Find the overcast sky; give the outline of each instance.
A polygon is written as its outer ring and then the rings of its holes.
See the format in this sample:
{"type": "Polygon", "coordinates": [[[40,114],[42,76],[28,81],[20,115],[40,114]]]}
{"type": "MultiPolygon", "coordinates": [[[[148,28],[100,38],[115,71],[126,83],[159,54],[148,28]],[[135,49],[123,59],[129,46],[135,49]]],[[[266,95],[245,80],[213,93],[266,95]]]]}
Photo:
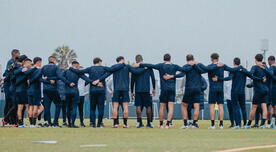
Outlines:
{"type": "Polygon", "coordinates": [[[101,57],[107,65],[115,64],[115,58],[120,55],[124,56],[129,60],[133,61],[136,54],[142,54],[146,62],[157,63],[162,61],[163,54],[168,52],[171,53],[174,62],[181,65],[185,64],[185,57],[187,53],[193,53],[198,61],[209,64],[209,57],[211,53],[216,52],[221,53],[221,60],[227,64],[231,64],[234,57],[239,56],[243,61],[248,60],[251,66],[253,63],[253,59],[255,54],[260,52],[261,44],[261,39],[269,39],[269,50],[268,55],[276,53],[276,0],[154,0],[46,0],[0,0],[0,47],[1,57],[0,64],[6,65],[6,61],[10,58],[10,51],[14,48],[20,49],[22,53],[26,54],[30,57],[40,56],[45,59],[53,52],[55,48],[61,45],[68,45],[77,52],[79,62],[85,66],[90,65],[93,58],[97,56],[101,57]]]}

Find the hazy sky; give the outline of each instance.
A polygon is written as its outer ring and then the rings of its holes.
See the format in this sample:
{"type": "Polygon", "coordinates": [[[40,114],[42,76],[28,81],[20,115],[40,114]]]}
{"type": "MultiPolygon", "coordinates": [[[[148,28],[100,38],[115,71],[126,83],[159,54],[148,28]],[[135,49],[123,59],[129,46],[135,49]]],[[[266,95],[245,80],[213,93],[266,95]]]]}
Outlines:
{"type": "Polygon", "coordinates": [[[173,57],[173,61],[179,64],[184,64],[186,53],[193,53],[196,59],[206,64],[209,63],[209,57],[211,52],[217,52],[221,54],[221,60],[227,64],[231,64],[233,58],[237,56],[241,57],[243,61],[249,60],[249,65],[253,63],[254,55],[259,52],[261,45],[261,39],[269,39],[269,54],[276,54],[276,0],[159,0],[46,0],[0,0],[0,47],[1,57],[0,64],[6,65],[6,61],[10,58],[10,52],[13,48],[17,48],[32,58],[39,55],[45,59],[53,52],[55,48],[63,44],[68,45],[75,50],[79,58],[80,63],[86,66],[90,65],[93,58],[97,56],[101,57],[107,65],[115,64],[115,57],[122,55],[132,62],[137,53],[142,54],[146,62],[157,63],[162,61],[163,54],[169,52],[173,57]]]}

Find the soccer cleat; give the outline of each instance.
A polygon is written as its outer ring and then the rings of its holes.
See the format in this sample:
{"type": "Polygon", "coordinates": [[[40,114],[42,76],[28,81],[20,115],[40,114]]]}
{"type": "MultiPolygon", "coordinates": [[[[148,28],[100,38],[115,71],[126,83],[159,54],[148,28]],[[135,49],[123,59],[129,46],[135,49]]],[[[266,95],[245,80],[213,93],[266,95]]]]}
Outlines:
{"type": "Polygon", "coordinates": [[[158,128],[162,129],[166,128],[162,125],[161,124],[158,128]]]}
{"type": "Polygon", "coordinates": [[[253,128],[259,128],[259,126],[260,125],[256,124],[251,127],[253,128]]]}
{"type": "Polygon", "coordinates": [[[68,126],[66,122],[63,122],[63,126],[68,126]]]}
{"type": "Polygon", "coordinates": [[[251,129],[251,126],[245,125],[247,126],[243,126],[242,129],[251,129]]]}
{"type": "Polygon", "coordinates": [[[194,130],[195,129],[199,128],[198,124],[194,124],[191,126],[194,130]]]}
{"type": "Polygon", "coordinates": [[[240,129],[242,127],[238,126],[235,126],[230,129],[240,129]]]}
{"type": "Polygon", "coordinates": [[[266,129],[266,127],[267,126],[263,125],[258,128],[260,129],[266,129]]]}
{"type": "Polygon", "coordinates": [[[30,125],[29,128],[35,128],[37,126],[33,125],[30,125]]]}
{"type": "Polygon", "coordinates": [[[208,127],[208,129],[216,129],[216,127],[215,126],[212,126],[208,127]]]}
{"type": "Polygon", "coordinates": [[[119,125],[117,124],[112,126],[114,127],[112,128],[119,128],[119,125]]]}
{"type": "Polygon", "coordinates": [[[98,127],[96,128],[105,128],[100,124],[96,126],[98,127]]]}
{"type": "Polygon", "coordinates": [[[18,128],[26,128],[26,126],[24,125],[19,125],[18,128]]]}
{"type": "Polygon", "coordinates": [[[219,127],[220,129],[224,129],[223,125],[220,125],[219,127]]]}
{"type": "Polygon", "coordinates": [[[154,128],[154,125],[153,127],[151,123],[149,124],[147,124],[146,128],[154,128]]]}
{"type": "Polygon", "coordinates": [[[184,125],[179,129],[188,129],[190,127],[188,126],[184,126],[184,125]]]}
{"type": "Polygon", "coordinates": [[[96,125],[94,124],[90,124],[90,128],[96,128],[96,125]]]}
{"type": "Polygon", "coordinates": [[[129,125],[126,124],[126,126],[124,123],[123,128],[129,128],[129,125]]]}

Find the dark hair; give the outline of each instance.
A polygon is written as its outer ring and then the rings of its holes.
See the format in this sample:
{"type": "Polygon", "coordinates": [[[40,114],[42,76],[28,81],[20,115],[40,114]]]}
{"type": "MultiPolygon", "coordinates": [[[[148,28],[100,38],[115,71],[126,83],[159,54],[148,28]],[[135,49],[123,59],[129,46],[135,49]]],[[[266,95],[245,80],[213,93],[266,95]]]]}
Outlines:
{"type": "Polygon", "coordinates": [[[75,64],[79,64],[79,62],[78,61],[74,61],[70,64],[74,65],[75,64]]]}
{"type": "Polygon", "coordinates": [[[21,62],[25,61],[28,57],[26,55],[23,55],[19,56],[17,61],[20,62],[21,62]]]}
{"type": "Polygon", "coordinates": [[[212,58],[210,59],[217,60],[219,59],[219,54],[217,53],[213,53],[213,55],[212,53],[210,57],[212,58]]]}
{"type": "Polygon", "coordinates": [[[194,56],[192,54],[188,54],[186,57],[187,62],[188,61],[190,61],[194,60],[194,56]]]}
{"type": "Polygon", "coordinates": [[[116,62],[119,62],[125,58],[122,56],[120,56],[116,58],[116,62]]]}
{"type": "Polygon", "coordinates": [[[33,63],[36,64],[37,62],[42,61],[42,58],[38,57],[36,57],[33,59],[33,63]]]}
{"type": "Polygon", "coordinates": [[[26,62],[24,61],[28,61],[32,62],[32,60],[28,58],[27,58],[23,61],[26,62]]]}
{"type": "Polygon", "coordinates": [[[135,56],[135,59],[137,63],[143,61],[143,59],[142,55],[139,54],[135,56]]]}
{"type": "Polygon", "coordinates": [[[236,59],[235,57],[233,61],[235,65],[240,65],[241,63],[241,62],[240,58],[236,57],[236,59]]]}
{"type": "Polygon", "coordinates": [[[103,61],[98,57],[97,57],[93,59],[93,64],[97,64],[103,61]]]}
{"type": "Polygon", "coordinates": [[[49,56],[48,59],[49,62],[50,60],[51,59],[58,59],[54,56],[49,56]]]}
{"type": "Polygon", "coordinates": [[[275,61],[275,57],[273,56],[269,56],[268,59],[270,61],[275,61]]]}
{"type": "Polygon", "coordinates": [[[258,54],[255,56],[255,60],[259,62],[262,62],[263,60],[263,55],[262,54],[258,54]]]}
{"type": "Polygon", "coordinates": [[[167,53],[166,53],[163,58],[164,61],[171,61],[171,55],[167,53]]]}
{"type": "Polygon", "coordinates": [[[13,55],[20,52],[18,49],[14,49],[11,51],[11,55],[13,55]]]}

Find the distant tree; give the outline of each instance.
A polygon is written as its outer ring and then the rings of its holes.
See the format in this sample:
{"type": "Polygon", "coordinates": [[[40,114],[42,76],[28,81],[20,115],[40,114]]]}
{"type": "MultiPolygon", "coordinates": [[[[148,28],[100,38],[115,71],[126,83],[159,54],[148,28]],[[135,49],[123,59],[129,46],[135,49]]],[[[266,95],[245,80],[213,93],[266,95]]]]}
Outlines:
{"type": "Polygon", "coordinates": [[[55,49],[55,51],[52,55],[56,57],[57,58],[58,66],[63,69],[66,68],[68,68],[71,63],[77,59],[77,56],[73,49],[70,49],[69,46],[63,45],[64,46],[59,46],[59,47],[55,49]]]}

